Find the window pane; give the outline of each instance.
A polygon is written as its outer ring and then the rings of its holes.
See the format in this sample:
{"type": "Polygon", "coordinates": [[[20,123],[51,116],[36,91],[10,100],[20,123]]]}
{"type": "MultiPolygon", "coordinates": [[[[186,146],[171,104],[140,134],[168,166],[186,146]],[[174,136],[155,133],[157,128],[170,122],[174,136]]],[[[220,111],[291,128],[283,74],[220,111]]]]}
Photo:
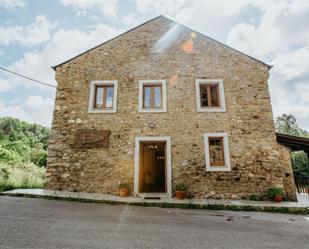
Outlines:
{"type": "Polygon", "coordinates": [[[209,147],[210,165],[213,166],[224,166],[224,159],[223,142],[223,138],[221,137],[217,137],[219,138],[209,138],[209,147]]]}
{"type": "Polygon", "coordinates": [[[95,104],[95,108],[102,108],[103,104],[103,89],[105,88],[101,87],[97,87],[96,89],[95,104]]]}
{"type": "Polygon", "coordinates": [[[200,95],[201,107],[208,107],[208,95],[207,86],[205,85],[200,85],[200,95]]]}
{"type": "Polygon", "coordinates": [[[150,108],[151,98],[151,88],[149,87],[144,87],[144,107],[146,108],[150,108]]]}
{"type": "Polygon", "coordinates": [[[106,108],[112,108],[113,104],[113,87],[106,87],[106,92],[107,90],[106,97],[106,108]]]}
{"type": "Polygon", "coordinates": [[[218,85],[214,85],[210,87],[211,93],[211,106],[215,107],[219,107],[218,91],[218,85]]]}
{"type": "Polygon", "coordinates": [[[154,102],[156,108],[161,107],[161,88],[160,86],[156,86],[155,88],[154,86],[155,94],[155,98],[154,102]]]}

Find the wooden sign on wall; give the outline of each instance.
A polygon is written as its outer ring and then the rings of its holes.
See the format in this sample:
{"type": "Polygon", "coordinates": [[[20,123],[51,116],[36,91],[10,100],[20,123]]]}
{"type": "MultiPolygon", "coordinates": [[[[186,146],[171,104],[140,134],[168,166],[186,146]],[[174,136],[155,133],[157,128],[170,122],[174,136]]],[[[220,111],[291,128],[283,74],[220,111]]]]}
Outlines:
{"type": "Polygon", "coordinates": [[[108,148],[109,146],[109,140],[110,130],[106,130],[86,129],[80,129],[76,131],[74,144],[73,145],[74,148],[108,148]]]}

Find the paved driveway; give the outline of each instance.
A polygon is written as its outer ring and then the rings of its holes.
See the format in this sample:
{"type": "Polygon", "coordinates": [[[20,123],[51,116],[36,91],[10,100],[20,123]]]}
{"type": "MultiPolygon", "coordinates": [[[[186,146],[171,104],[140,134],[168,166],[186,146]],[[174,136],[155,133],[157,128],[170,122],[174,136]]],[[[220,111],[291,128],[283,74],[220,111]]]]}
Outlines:
{"type": "Polygon", "coordinates": [[[287,248],[309,248],[309,219],[304,216],[249,212],[169,209],[97,204],[93,203],[82,203],[65,201],[8,197],[2,196],[0,200],[0,249],[15,248],[31,249],[60,248],[118,248],[183,248],[187,249],[194,248],[287,248]]]}

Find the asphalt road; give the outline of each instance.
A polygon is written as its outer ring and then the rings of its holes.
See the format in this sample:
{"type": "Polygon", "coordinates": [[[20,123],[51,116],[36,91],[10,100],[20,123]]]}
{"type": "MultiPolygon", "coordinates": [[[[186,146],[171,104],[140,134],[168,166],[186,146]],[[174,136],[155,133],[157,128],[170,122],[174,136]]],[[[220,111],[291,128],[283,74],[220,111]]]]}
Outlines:
{"type": "Polygon", "coordinates": [[[65,201],[9,197],[1,196],[0,201],[0,249],[15,248],[31,249],[60,248],[70,248],[74,249],[97,248],[183,248],[187,249],[194,248],[251,248],[280,248],[295,249],[300,248],[305,249],[309,248],[309,217],[293,215],[250,212],[168,209],[147,207],[136,207],[120,205],[109,205],[90,203],[82,203],[65,201]]]}

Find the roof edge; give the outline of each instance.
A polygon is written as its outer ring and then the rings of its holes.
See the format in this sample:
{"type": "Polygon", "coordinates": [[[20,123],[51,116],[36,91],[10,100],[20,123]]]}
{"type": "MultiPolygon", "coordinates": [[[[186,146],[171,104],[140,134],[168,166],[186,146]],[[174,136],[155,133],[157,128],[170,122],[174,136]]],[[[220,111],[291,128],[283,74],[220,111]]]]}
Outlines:
{"type": "Polygon", "coordinates": [[[51,67],[54,70],[56,70],[56,68],[73,60],[84,54],[85,54],[103,45],[120,37],[125,34],[130,32],[152,21],[161,17],[167,18],[162,15],[159,15],[147,21],[132,28],[112,38],[97,45],[85,51],[80,53],[73,57],[63,62],[51,67]]]}
{"type": "Polygon", "coordinates": [[[241,51],[227,45],[222,42],[219,41],[202,33],[192,29],[188,27],[187,26],[177,22],[173,20],[162,15],[162,17],[163,17],[171,21],[176,23],[189,30],[209,39],[223,46],[239,53],[249,58],[266,66],[268,66],[267,67],[269,71],[272,67],[273,69],[273,65],[270,65],[260,60],[245,53],[241,51]]]}
{"type": "Polygon", "coordinates": [[[65,61],[54,66],[51,66],[52,69],[56,71],[56,68],[65,64],[79,57],[80,56],[85,54],[103,45],[120,37],[125,34],[130,32],[154,20],[162,17],[183,27],[202,36],[215,42],[225,47],[241,54],[253,60],[266,66],[267,66],[268,70],[269,70],[274,67],[273,66],[266,63],[241,51],[227,45],[217,40],[202,33],[192,29],[184,25],[173,20],[162,15],[159,15],[149,20],[130,29],[116,36],[85,51],[81,53],[80,53],[73,57],[65,61]]]}

